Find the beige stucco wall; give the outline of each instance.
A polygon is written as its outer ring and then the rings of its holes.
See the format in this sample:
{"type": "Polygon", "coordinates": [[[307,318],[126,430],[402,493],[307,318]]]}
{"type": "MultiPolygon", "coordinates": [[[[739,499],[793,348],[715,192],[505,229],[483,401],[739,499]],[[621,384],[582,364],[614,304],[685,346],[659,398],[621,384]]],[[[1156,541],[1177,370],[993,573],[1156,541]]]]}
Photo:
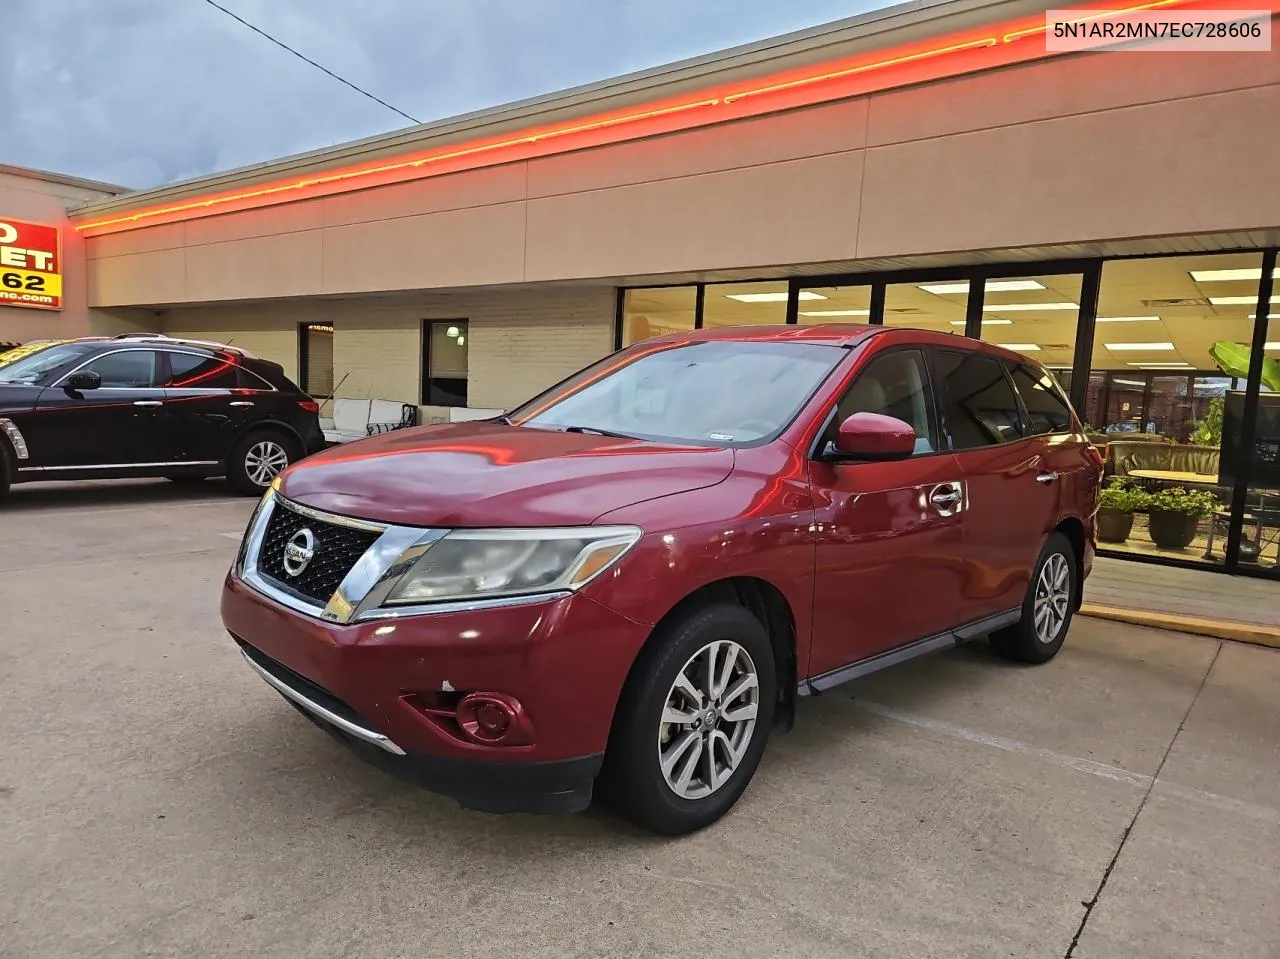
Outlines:
{"type": "Polygon", "coordinates": [[[1269,230],[1280,226],[1280,192],[1268,187],[1276,137],[1270,118],[1280,115],[1280,53],[1230,55],[1101,53],[1035,62],[769,117],[364,191],[92,238],[88,245],[91,298],[98,305],[171,303],[636,276],[1188,234],[1269,230]]]}
{"type": "Polygon", "coordinates": [[[29,176],[0,170],[0,220],[11,219],[61,226],[63,270],[63,308],[59,311],[25,308],[0,304],[0,342],[24,342],[35,339],[60,338],[133,331],[137,324],[122,316],[89,309],[85,260],[85,242],[70,225],[66,210],[113,194],[57,182],[33,175],[29,176]]]}
{"type": "Polygon", "coordinates": [[[308,322],[328,323],[334,326],[334,365],[337,396],[370,397],[417,403],[421,393],[421,321],[433,319],[468,319],[468,402],[471,407],[502,409],[517,404],[612,350],[615,293],[604,286],[363,298],[343,300],[170,309],[160,320],[164,333],[227,341],[282,364],[290,378],[297,378],[298,324],[308,322]]]}

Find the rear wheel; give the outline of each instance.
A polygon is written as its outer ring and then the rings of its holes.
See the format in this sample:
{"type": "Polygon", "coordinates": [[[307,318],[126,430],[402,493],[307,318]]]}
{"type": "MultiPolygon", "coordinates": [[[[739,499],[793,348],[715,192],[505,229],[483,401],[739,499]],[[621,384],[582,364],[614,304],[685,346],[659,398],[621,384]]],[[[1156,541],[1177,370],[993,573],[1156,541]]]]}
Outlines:
{"type": "Polygon", "coordinates": [[[718,604],[694,609],[663,629],[663,636],[640,658],[622,698],[601,776],[602,795],[635,823],[658,834],[679,835],[698,830],[717,820],[738,801],[758,767],[772,723],[776,691],[776,676],[772,646],[765,628],[748,610],[734,605],[718,604]]]}
{"type": "Polygon", "coordinates": [[[278,431],[259,430],[250,433],[237,442],[231,453],[227,465],[227,479],[233,488],[246,495],[261,495],[287,466],[301,458],[301,449],[296,439],[278,431]]]}
{"type": "Polygon", "coordinates": [[[1068,537],[1056,531],[1049,538],[1041,552],[1024,600],[1021,619],[1015,624],[992,635],[991,643],[996,652],[1008,659],[1035,664],[1047,662],[1057,654],[1066,638],[1074,613],[1078,574],[1075,552],[1068,537]]]}
{"type": "Polygon", "coordinates": [[[4,498],[9,491],[12,480],[13,460],[6,441],[0,436],[0,499],[4,498]]]}

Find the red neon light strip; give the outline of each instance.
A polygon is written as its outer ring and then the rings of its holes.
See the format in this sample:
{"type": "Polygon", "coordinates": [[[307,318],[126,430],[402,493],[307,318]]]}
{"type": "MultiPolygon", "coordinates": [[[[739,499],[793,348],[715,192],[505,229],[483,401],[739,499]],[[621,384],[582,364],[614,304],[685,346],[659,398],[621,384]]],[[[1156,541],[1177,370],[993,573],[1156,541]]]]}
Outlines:
{"type": "MultiPolygon", "coordinates": [[[[845,81],[867,74],[962,53],[994,48],[1046,32],[1044,22],[1000,35],[986,36],[816,74],[796,76],[746,90],[737,90],[717,96],[708,94],[696,100],[660,106],[633,113],[599,117],[561,127],[533,131],[506,138],[404,160],[321,175],[164,206],[74,225],[77,231],[100,230],[115,226],[126,229],[143,221],[163,217],[182,218],[178,215],[360,179],[395,173],[542,143],[553,139],[570,137],[737,104],[745,100],[802,89],[818,84],[845,81]]],[[[1196,0],[1152,0],[1146,3],[1121,7],[1081,18],[1081,22],[1101,16],[1186,5],[1196,0]]],[[[738,112],[732,115],[692,121],[682,129],[748,115],[738,112]]],[[[827,99],[836,99],[875,91],[847,92],[833,91],[827,99]]],[[[1208,0],[1196,5],[1210,8],[1231,0],[1208,0]]],[[[1269,0],[1268,7],[1273,10],[1280,6],[1280,0],[1269,0]]],[[[803,106],[824,101],[819,95],[803,106]]],[[[1043,51],[1044,56],[1058,55],[1043,51]]]]}
{"type": "MultiPolygon", "coordinates": [[[[723,100],[727,104],[751,97],[847,77],[876,70],[918,61],[961,51],[997,46],[998,41],[994,36],[982,39],[935,49],[916,54],[892,58],[847,69],[772,85],[725,96],[723,100]]],[[[1184,2],[1184,0],[1165,0],[1165,2],[1184,2]]]]}
{"type": "MultiPolygon", "coordinates": [[[[1088,22],[1118,13],[1128,13],[1179,5],[1186,0],[1154,0],[1154,2],[1133,6],[1129,6],[1119,10],[1110,10],[1067,21],[1072,24],[1088,22]]],[[[1037,35],[1046,32],[1047,27],[1043,25],[1003,35],[1002,42],[1007,43],[1029,36],[1037,35]]]]}

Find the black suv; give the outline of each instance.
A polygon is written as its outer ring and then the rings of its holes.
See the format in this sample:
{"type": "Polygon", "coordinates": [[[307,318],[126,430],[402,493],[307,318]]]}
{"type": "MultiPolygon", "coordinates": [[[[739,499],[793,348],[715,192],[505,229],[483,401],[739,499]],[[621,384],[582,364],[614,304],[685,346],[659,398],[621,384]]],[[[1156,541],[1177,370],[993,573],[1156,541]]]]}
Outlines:
{"type": "Polygon", "coordinates": [[[318,403],[292,383],[279,365],[222,344],[152,335],[127,334],[113,338],[89,338],[51,343],[10,361],[0,355],[0,496],[17,482],[96,478],[163,477],[178,481],[225,475],[235,490],[259,495],[286,466],[324,447],[318,403]]]}

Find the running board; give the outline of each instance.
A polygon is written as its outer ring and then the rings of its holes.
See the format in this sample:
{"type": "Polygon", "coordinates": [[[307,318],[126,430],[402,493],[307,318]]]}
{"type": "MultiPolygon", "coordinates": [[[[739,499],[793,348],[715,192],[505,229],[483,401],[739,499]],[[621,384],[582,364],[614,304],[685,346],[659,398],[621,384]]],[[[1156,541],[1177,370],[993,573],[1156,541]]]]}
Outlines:
{"type": "Polygon", "coordinates": [[[803,681],[797,686],[797,696],[818,695],[842,684],[919,657],[963,644],[1015,623],[1021,618],[1022,611],[1020,607],[987,617],[932,637],[928,637],[803,681]]]}

